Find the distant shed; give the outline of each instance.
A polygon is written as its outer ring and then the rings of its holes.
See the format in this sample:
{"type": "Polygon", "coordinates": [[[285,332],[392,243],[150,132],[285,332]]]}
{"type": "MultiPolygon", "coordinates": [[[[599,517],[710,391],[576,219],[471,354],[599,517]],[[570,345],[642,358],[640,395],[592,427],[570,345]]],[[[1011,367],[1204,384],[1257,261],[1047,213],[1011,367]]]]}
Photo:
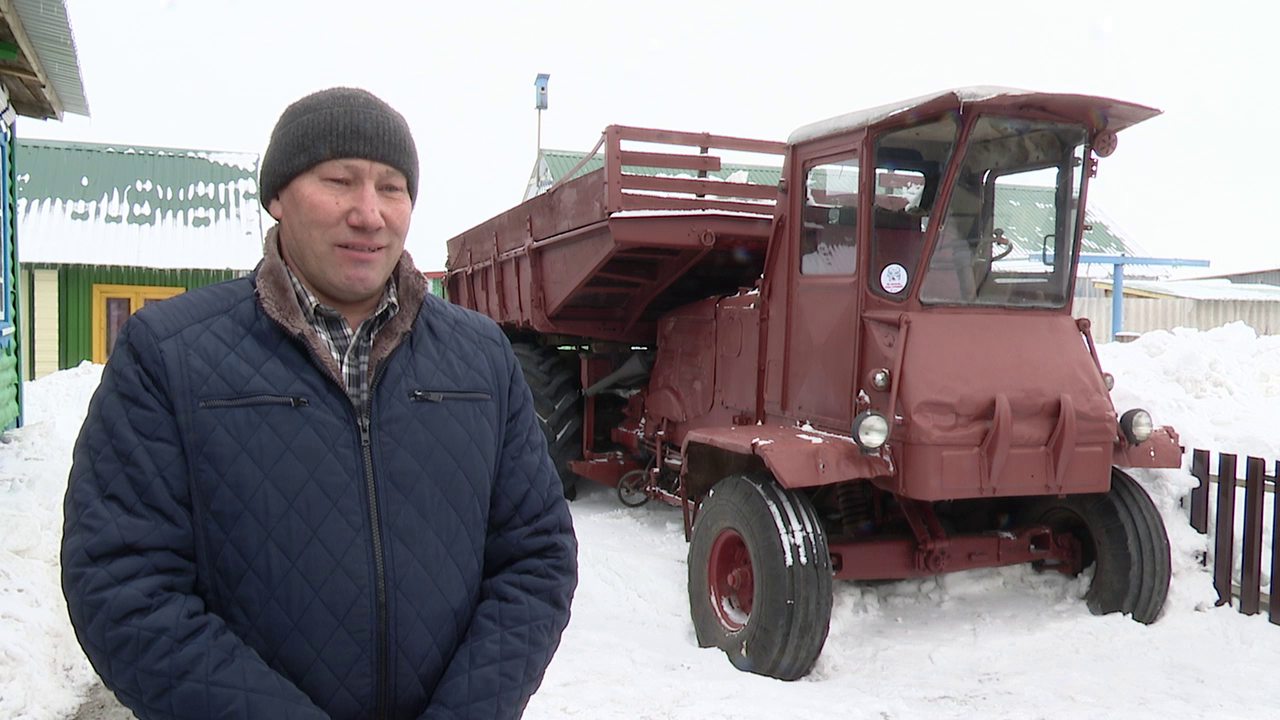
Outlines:
{"type": "Polygon", "coordinates": [[[85,361],[106,362],[123,322],[140,307],[194,288],[244,275],[261,260],[262,212],[257,196],[257,154],[23,139],[18,140],[17,212],[20,237],[19,260],[25,301],[26,362],[31,379],[85,361]]]}
{"type": "Polygon", "coordinates": [[[1258,284],[1280,286],[1280,268],[1264,269],[1203,276],[1199,279],[1223,279],[1236,284],[1258,284]]]}
{"type": "MultiPolygon", "coordinates": [[[[1138,333],[1182,327],[1206,330],[1237,321],[1243,321],[1261,335],[1280,335],[1280,286],[1258,283],[1231,282],[1226,278],[1157,281],[1124,281],[1123,314],[1125,331],[1138,333]]],[[[1093,320],[1094,337],[1110,337],[1111,299],[1095,298],[1077,299],[1073,308],[1077,317],[1087,317],[1093,320]]],[[[1096,281],[1096,285],[1106,295],[1112,295],[1111,281],[1096,281]]]]}
{"type": "Polygon", "coordinates": [[[423,274],[426,279],[430,293],[442,298],[446,297],[444,286],[444,280],[446,273],[443,271],[424,271],[423,274]]]}

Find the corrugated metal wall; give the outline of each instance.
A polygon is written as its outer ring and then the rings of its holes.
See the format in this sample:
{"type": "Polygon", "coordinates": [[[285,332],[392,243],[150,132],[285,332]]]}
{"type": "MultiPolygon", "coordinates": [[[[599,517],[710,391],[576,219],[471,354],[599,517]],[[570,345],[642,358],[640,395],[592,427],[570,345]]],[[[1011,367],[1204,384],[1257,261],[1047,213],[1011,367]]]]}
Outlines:
{"type": "MultiPolygon", "coordinates": [[[[1126,297],[1123,302],[1123,331],[1138,333],[1184,327],[1206,330],[1242,320],[1260,335],[1280,335],[1280,302],[1175,299],[1126,297]]],[[[1077,317],[1088,317],[1092,323],[1092,334],[1096,342],[1106,342],[1111,338],[1112,298],[1075,298],[1072,313],[1077,317]]]]}
{"type": "Polygon", "coordinates": [[[134,285],[157,287],[182,287],[188,290],[241,276],[247,273],[230,270],[195,270],[157,269],[111,266],[60,266],[59,271],[59,303],[60,309],[59,342],[60,352],[59,369],[71,368],[92,357],[92,322],[93,288],[96,284],[134,285]]]}
{"type": "Polygon", "coordinates": [[[17,143],[16,154],[22,166],[19,188],[20,230],[24,235],[23,262],[170,268],[251,269],[261,257],[263,209],[258,201],[256,178],[257,155],[23,139],[17,143]]]}
{"type": "Polygon", "coordinates": [[[1241,273],[1227,276],[1232,282],[1237,283],[1263,284],[1280,285],[1280,269],[1248,273],[1241,273]]]}

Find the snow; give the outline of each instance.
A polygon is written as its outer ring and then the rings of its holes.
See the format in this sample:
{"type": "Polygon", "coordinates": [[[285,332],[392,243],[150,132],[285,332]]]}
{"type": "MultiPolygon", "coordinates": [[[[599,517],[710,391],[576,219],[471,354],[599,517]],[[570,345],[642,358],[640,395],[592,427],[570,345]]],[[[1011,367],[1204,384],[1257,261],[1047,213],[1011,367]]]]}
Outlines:
{"type": "MultiPolygon", "coordinates": [[[[718,650],[698,648],[688,613],[686,552],[680,510],[655,503],[631,510],[620,506],[612,490],[584,483],[572,508],[580,545],[581,577],[569,626],[543,683],[525,713],[528,720],[734,717],[740,719],[791,717],[916,718],[1262,718],[1275,712],[1274,668],[1280,665],[1280,626],[1215,605],[1210,572],[1198,560],[1210,543],[1191,529],[1178,502],[1195,483],[1185,471],[1136,471],[1163,514],[1173,548],[1173,579],[1165,611],[1148,627],[1121,616],[1092,617],[1080,598],[1087,581],[1011,567],[889,583],[859,584],[837,581],[830,635],[812,674],[792,684],[736,671],[718,650]]],[[[101,368],[88,364],[26,384],[27,426],[7,434],[0,451],[0,718],[67,719],[95,681],[68,624],[57,577],[62,500],[72,444],[101,368]]],[[[1115,403],[1120,410],[1139,405],[1178,430],[1184,445],[1280,459],[1280,336],[1260,337],[1240,323],[1209,331],[1152,332],[1129,344],[1109,343],[1098,348],[1105,369],[1116,376],[1115,403]]]]}
{"type": "MultiPolygon", "coordinates": [[[[906,113],[929,102],[950,96],[960,105],[979,102],[1003,96],[1012,97],[1037,94],[1032,91],[1001,86],[974,86],[948,90],[833,117],[806,125],[794,130],[786,142],[791,145],[873,125],[900,114],[906,113]]],[[[1129,103],[1116,103],[1112,105],[1125,105],[1132,117],[1126,122],[1118,117],[1110,118],[1110,127],[1117,130],[1127,127],[1138,121],[1158,115],[1160,111],[1129,103]]]]}
{"type": "Polygon", "coordinates": [[[954,95],[959,102],[975,102],[1002,95],[1014,95],[1031,94],[1026,90],[993,86],[964,88],[925,95],[898,102],[845,114],[806,125],[795,130],[788,139],[788,144],[794,144],[849,130],[861,128],[884,120],[947,95],[954,95]]]}
{"type": "Polygon", "coordinates": [[[752,212],[723,210],[712,208],[676,210],[632,210],[618,211],[611,214],[610,218],[645,217],[682,217],[700,215],[721,215],[733,217],[764,218],[772,217],[773,205],[762,206],[761,211],[757,213],[752,212]]]}
{"type": "Polygon", "coordinates": [[[0,718],[61,718],[73,711],[96,676],[80,650],[69,623],[60,587],[58,562],[62,520],[62,499],[70,466],[70,452],[91,395],[98,382],[102,366],[87,365],[54,374],[25,386],[26,427],[6,434],[0,448],[0,674],[0,718]]]}

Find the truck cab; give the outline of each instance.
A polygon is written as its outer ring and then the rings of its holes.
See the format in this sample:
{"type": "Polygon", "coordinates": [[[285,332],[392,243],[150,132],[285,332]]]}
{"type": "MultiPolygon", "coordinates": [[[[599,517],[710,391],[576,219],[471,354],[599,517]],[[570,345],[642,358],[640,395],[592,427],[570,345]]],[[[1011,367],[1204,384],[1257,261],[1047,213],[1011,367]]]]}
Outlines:
{"type": "MultiPolygon", "coordinates": [[[[796,130],[789,141],[788,191],[778,205],[774,241],[762,282],[761,303],[768,308],[764,416],[802,421],[840,432],[861,421],[888,424],[887,451],[897,469],[891,481],[876,479],[887,490],[922,500],[1107,491],[1112,461],[1132,465],[1126,434],[1120,431],[1087,328],[1070,316],[1088,181],[1097,169],[1092,148],[1099,142],[1113,150],[1116,130],[1154,112],[1132,106],[1109,109],[1106,127],[1097,126],[1097,107],[1083,98],[979,88],[857,114],[796,130]],[[1045,226],[1018,229],[1039,239],[1038,252],[1019,254],[996,218],[1028,196],[1031,187],[1045,226]]],[[[1176,448],[1164,430],[1148,445],[1164,462],[1177,461],[1176,448]]]]}

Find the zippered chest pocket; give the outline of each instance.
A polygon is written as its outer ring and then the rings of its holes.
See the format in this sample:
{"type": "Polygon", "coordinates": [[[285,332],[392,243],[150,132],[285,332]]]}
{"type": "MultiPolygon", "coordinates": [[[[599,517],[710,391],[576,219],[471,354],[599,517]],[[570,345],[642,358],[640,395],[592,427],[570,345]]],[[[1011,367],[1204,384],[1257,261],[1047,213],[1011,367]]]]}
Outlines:
{"type": "Polygon", "coordinates": [[[468,402],[480,402],[492,400],[492,395],[484,391],[450,390],[416,390],[409,393],[410,400],[414,402],[437,403],[468,402]]]}
{"type": "Polygon", "coordinates": [[[250,395],[203,399],[198,402],[198,408],[203,409],[224,409],[269,406],[304,407],[309,405],[309,400],[304,396],[292,396],[272,394],[254,394],[250,395]]]}

